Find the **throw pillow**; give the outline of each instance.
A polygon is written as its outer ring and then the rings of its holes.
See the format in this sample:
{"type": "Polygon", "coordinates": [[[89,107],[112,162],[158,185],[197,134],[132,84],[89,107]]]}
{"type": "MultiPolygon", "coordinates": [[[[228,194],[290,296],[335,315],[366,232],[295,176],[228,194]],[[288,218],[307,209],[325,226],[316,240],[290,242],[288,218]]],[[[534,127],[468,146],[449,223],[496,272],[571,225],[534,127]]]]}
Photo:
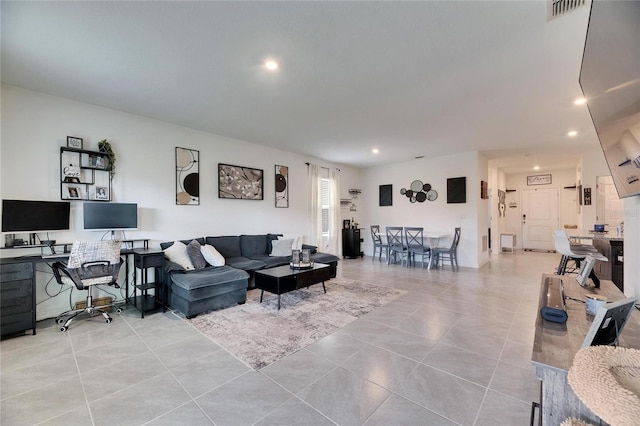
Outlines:
{"type": "Polygon", "coordinates": [[[195,269],[201,269],[207,266],[207,263],[201,252],[201,245],[198,241],[194,239],[187,246],[187,252],[190,259],[195,269]]]}
{"type": "Polygon", "coordinates": [[[215,267],[225,266],[225,259],[216,249],[216,248],[209,244],[205,244],[205,245],[201,247],[201,253],[204,258],[206,262],[215,267]]]}
{"type": "Polygon", "coordinates": [[[187,252],[187,246],[180,241],[175,241],[171,246],[164,250],[165,256],[171,261],[181,266],[186,270],[193,270],[194,268],[193,264],[190,259],[187,252]]]}
{"type": "Polygon", "coordinates": [[[293,240],[292,246],[292,250],[293,249],[299,250],[302,249],[303,239],[303,237],[299,235],[293,234],[283,234],[283,236],[279,236],[278,239],[289,239],[293,240]]]}
{"type": "Polygon", "coordinates": [[[268,256],[290,256],[292,249],[292,245],[294,241],[293,239],[280,239],[272,241],[272,251],[268,256]]]}

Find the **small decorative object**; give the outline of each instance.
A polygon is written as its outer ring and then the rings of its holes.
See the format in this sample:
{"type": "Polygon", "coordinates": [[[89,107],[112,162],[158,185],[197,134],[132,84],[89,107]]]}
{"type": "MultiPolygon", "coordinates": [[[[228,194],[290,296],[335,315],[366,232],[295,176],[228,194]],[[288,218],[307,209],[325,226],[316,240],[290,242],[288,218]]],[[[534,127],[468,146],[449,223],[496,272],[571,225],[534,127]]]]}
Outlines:
{"type": "Polygon", "coordinates": [[[488,183],[485,181],[481,181],[481,199],[488,199],[488,183]]]}
{"type": "Polygon", "coordinates": [[[83,145],[83,139],[81,138],[71,136],[67,136],[67,147],[79,149],[82,149],[83,145]]]}
{"type": "Polygon", "coordinates": [[[392,206],[392,199],[393,201],[392,192],[392,186],[393,185],[390,184],[386,185],[380,185],[379,188],[379,206],[392,206]]]}
{"type": "Polygon", "coordinates": [[[592,204],[591,193],[591,188],[589,187],[585,187],[584,189],[583,187],[584,195],[584,199],[583,197],[584,203],[584,205],[590,205],[592,204]]]}
{"type": "Polygon", "coordinates": [[[199,151],[185,148],[175,147],[176,165],[176,205],[199,205],[199,151]]]}
{"type": "Polygon", "coordinates": [[[505,208],[506,196],[506,192],[501,190],[498,190],[498,201],[499,217],[505,217],[505,208]]]}
{"type": "Polygon", "coordinates": [[[107,200],[109,199],[109,195],[108,188],[106,187],[96,187],[96,193],[95,198],[98,200],[107,200]]]}
{"type": "Polygon", "coordinates": [[[410,184],[410,189],[402,188],[400,191],[401,195],[403,195],[407,197],[411,203],[417,202],[422,203],[428,199],[427,194],[432,190],[432,186],[428,183],[424,184],[419,180],[415,180],[410,184]]]}
{"type": "Polygon", "coordinates": [[[64,182],[67,183],[80,183],[80,175],[81,171],[79,167],[78,167],[71,164],[70,165],[63,168],[64,182]]]}
{"type": "Polygon", "coordinates": [[[456,178],[447,178],[447,204],[456,203],[466,203],[466,177],[460,177],[456,178]]]}
{"type": "Polygon", "coordinates": [[[349,219],[345,219],[344,221],[343,219],[343,228],[345,229],[349,229],[351,226],[351,221],[349,219]]]}
{"type": "Polygon", "coordinates": [[[551,184],[552,182],[552,175],[550,174],[543,174],[545,175],[541,175],[527,176],[527,184],[528,186],[539,185],[544,185],[551,184]]]}
{"type": "Polygon", "coordinates": [[[428,201],[434,201],[437,199],[438,195],[438,194],[435,190],[431,189],[433,190],[428,191],[426,195],[428,201]]]}
{"type": "Polygon", "coordinates": [[[100,152],[108,154],[109,164],[111,168],[110,172],[112,179],[115,174],[115,168],[116,158],[111,146],[109,142],[105,138],[98,143],[98,148],[100,152]]]}
{"type": "Polygon", "coordinates": [[[95,168],[99,169],[103,169],[107,168],[105,163],[106,159],[103,157],[99,155],[89,155],[89,166],[95,168]]]}
{"type": "Polygon", "coordinates": [[[304,264],[309,265],[311,262],[310,253],[310,249],[302,249],[302,253],[301,264],[304,264]]]}
{"type": "Polygon", "coordinates": [[[263,200],[263,170],[225,164],[219,164],[218,185],[219,192],[218,197],[221,198],[259,200],[263,200]]]}
{"type": "Polygon", "coordinates": [[[289,206],[288,176],[288,167],[280,165],[275,165],[275,208],[288,208],[289,206]]]}
{"type": "Polygon", "coordinates": [[[293,248],[292,252],[292,256],[290,266],[295,269],[296,268],[300,268],[301,256],[301,251],[293,248]]]}
{"type": "Polygon", "coordinates": [[[73,199],[80,199],[80,189],[77,187],[73,186],[69,186],[67,187],[68,193],[68,198],[73,199]]]}

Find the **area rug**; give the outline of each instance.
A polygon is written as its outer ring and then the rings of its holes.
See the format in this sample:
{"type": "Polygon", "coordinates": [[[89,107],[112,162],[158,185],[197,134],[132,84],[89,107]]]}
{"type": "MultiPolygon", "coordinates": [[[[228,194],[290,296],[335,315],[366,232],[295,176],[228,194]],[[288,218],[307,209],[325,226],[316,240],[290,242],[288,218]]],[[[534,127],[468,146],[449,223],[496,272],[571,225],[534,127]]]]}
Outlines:
{"type": "Polygon", "coordinates": [[[263,303],[259,302],[260,290],[249,292],[246,304],[202,314],[188,321],[195,327],[246,364],[257,370],[262,368],[326,336],[376,308],[385,305],[405,292],[342,278],[337,278],[326,282],[327,294],[324,293],[321,284],[281,295],[281,309],[277,311],[277,296],[265,291],[263,303]]]}

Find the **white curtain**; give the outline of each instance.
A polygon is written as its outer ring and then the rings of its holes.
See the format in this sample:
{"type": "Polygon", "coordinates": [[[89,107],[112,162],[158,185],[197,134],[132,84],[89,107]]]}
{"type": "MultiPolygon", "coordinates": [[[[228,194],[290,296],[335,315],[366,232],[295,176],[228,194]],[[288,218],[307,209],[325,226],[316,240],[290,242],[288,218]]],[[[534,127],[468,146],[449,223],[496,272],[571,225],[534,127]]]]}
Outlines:
{"type": "Polygon", "coordinates": [[[311,235],[311,244],[315,245],[321,248],[324,247],[322,235],[322,200],[321,185],[322,169],[319,165],[310,164],[308,168],[308,185],[310,197],[310,215],[312,224],[311,235]]]}
{"type": "Polygon", "coordinates": [[[327,251],[335,255],[339,255],[340,251],[341,231],[342,227],[340,221],[340,172],[336,169],[331,169],[329,173],[329,235],[327,251]]]}

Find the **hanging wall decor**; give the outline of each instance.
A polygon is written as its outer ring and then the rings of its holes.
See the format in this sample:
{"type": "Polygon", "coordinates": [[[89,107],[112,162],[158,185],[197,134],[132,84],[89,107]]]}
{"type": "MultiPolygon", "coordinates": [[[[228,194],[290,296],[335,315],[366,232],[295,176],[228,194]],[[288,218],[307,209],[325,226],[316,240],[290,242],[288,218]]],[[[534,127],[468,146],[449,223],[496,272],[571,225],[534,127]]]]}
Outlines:
{"type": "Polygon", "coordinates": [[[447,204],[456,203],[466,203],[466,177],[460,177],[456,178],[447,178],[447,204]]]}
{"type": "Polygon", "coordinates": [[[481,181],[481,199],[487,199],[489,198],[488,191],[488,183],[485,181],[481,181]]]}
{"type": "Polygon", "coordinates": [[[401,195],[403,195],[407,197],[411,203],[417,202],[422,203],[427,200],[430,201],[434,201],[437,197],[437,192],[433,190],[431,185],[427,183],[423,184],[423,182],[419,180],[414,180],[411,184],[409,189],[403,188],[400,191],[401,195]]]}
{"type": "Polygon", "coordinates": [[[263,170],[225,164],[219,164],[218,185],[219,192],[218,197],[221,198],[259,200],[263,200],[263,170]]]}
{"type": "Polygon", "coordinates": [[[199,151],[177,147],[175,148],[176,166],[176,205],[200,205],[199,194],[199,151]]]}
{"type": "Polygon", "coordinates": [[[379,185],[379,206],[392,206],[392,199],[393,201],[392,193],[392,186],[393,185],[390,184],[386,185],[379,185]]]}
{"type": "Polygon", "coordinates": [[[288,176],[288,167],[280,165],[275,165],[275,208],[288,208],[289,206],[288,176]]]}

